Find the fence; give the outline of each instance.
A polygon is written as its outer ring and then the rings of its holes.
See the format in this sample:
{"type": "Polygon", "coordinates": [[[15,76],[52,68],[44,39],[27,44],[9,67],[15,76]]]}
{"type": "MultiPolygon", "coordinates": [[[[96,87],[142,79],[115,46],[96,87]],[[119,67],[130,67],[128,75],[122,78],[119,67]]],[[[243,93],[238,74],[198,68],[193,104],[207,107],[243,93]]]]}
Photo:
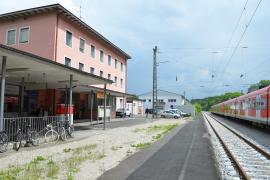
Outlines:
{"type": "Polygon", "coordinates": [[[65,116],[46,116],[44,117],[18,117],[8,118],[4,118],[4,129],[7,135],[8,135],[9,141],[14,141],[16,136],[16,133],[19,127],[21,129],[23,133],[26,133],[27,127],[28,126],[30,126],[30,129],[38,131],[40,136],[44,136],[45,132],[45,129],[48,124],[54,123],[65,120],[68,118],[65,116]]]}

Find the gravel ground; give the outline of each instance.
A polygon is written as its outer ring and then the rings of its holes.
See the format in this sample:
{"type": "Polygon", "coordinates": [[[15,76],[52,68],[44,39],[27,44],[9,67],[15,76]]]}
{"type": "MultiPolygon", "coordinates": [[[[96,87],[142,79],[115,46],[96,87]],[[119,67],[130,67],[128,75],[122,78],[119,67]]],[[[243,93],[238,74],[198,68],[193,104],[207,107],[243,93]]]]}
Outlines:
{"type": "MultiPolygon", "coordinates": [[[[14,153],[11,153],[5,156],[1,157],[0,170],[6,171],[11,165],[16,166],[24,166],[31,161],[39,156],[53,160],[59,167],[59,171],[57,175],[57,179],[67,179],[69,171],[65,168],[64,168],[66,160],[70,159],[74,156],[80,156],[80,154],[85,154],[87,158],[92,153],[91,159],[77,157],[81,159],[76,159],[78,162],[72,175],[73,179],[95,179],[106,171],[119,164],[119,162],[133,154],[139,150],[141,150],[135,146],[141,143],[153,143],[156,139],[153,138],[157,136],[162,132],[159,130],[151,131],[147,131],[147,128],[151,126],[178,124],[185,123],[185,120],[162,119],[157,121],[126,127],[122,127],[104,130],[100,129],[94,129],[90,131],[86,131],[82,134],[78,133],[79,137],[78,139],[74,139],[70,142],[58,144],[54,144],[53,146],[45,146],[37,148],[32,148],[14,153]],[[88,145],[96,145],[89,152],[86,146],[88,145]]],[[[45,161],[42,166],[46,165],[45,161]]]]}
{"type": "Polygon", "coordinates": [[[235,129],[256,142],[261,145],[270,150],[270,135],[269,131],[263,130],[263,129],[258,127],[254,127],[248,124],[247,125],[242,122],[241,123],[238,121],[232,120],[222,117],[214,115],[214,117],[218,118],[220,121],[235,129]]]}

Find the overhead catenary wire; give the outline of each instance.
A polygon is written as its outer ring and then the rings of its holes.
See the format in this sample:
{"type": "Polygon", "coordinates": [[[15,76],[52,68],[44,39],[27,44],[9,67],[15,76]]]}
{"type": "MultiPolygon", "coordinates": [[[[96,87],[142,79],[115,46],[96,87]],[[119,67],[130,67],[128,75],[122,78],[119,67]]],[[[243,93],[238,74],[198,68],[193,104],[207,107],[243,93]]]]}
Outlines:
{"type": "Polygon", "coordinates": [[[224,75],[224,72],[225,74],[227,68],[235,54],[239,47],[239,46],[243,39],[251,23],[254,18],[257,11],[262,1],[263,0],[260,0],[252,14],[251,17],[246,25],[244,30],[237,43],[235,48],[234,48],[232,53],[227,62],[225,65],[225,66],[222,72],[222,75],[224,75]]]}

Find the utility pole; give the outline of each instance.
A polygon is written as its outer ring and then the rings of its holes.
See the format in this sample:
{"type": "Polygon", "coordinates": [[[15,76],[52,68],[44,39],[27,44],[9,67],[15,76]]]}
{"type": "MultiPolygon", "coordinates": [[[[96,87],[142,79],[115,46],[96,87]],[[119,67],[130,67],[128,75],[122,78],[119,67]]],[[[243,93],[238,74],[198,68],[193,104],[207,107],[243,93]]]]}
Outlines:
{"type": "Polygon", "coordinates": [[[157,57],[156,59],[157,51],[157,46],[155,46],[155,48],[153,50],[153,91],[152,106],[153,112],[152,116],[153,120],[155,118],[157,118],[157,57]]]}

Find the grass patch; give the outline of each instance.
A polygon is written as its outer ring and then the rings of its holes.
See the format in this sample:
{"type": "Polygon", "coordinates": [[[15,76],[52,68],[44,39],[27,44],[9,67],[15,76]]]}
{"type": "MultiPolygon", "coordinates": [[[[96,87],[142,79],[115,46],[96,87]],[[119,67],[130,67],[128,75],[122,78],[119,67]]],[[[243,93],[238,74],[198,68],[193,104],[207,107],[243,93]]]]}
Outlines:
{"type": "Polygon", "coordinates": [[[5,170],[0,171],[0,179],[8,180],[12,180],[17,179],[19,172],[20,174],[23,170],[23,168],[19,166],[10,166],[5,170]]]}
{"type": "Polygon", "coordinates": [[[159,140],[162,136],[162,134],[158,134],[154,136],[152,136],[153,141],[154,140],[159,140]]]}
{"type": "Polygon", "coordinates": [[[98,146],[95,144],[91,144],[87,145],[80,147],[74,149],[73,152],[74,154],[83,152],[84,151],[89,151],[94,149],[98,146]]]}
{"type": "Polygon", "coordinates": [[[141,132],[147,130],[144,128],[136,128],[132,131],[136,133],[137,132],[141,132]]]}
{"type": "Polygon", "coordinates": [[[46,166],[47,171],[46,175],[48,175],[46,176],[52,179],[56,178],[59,168],[57,164],[51,159],[47,162],[47,168],[46,166]]]}
{"type": "Polygon", "coordinates": [[[152,143],[148,142],[147,142],[145,143],[131,144],[130,146],[135,148],[138,149],[143,149],[147,147],[152,143]]]}
{"type": "Polygon", "coordinates": [[[67,153],[71,151],[73,149],[69,148],[65,148],[64,147],[63,152],[67,153]]]}

